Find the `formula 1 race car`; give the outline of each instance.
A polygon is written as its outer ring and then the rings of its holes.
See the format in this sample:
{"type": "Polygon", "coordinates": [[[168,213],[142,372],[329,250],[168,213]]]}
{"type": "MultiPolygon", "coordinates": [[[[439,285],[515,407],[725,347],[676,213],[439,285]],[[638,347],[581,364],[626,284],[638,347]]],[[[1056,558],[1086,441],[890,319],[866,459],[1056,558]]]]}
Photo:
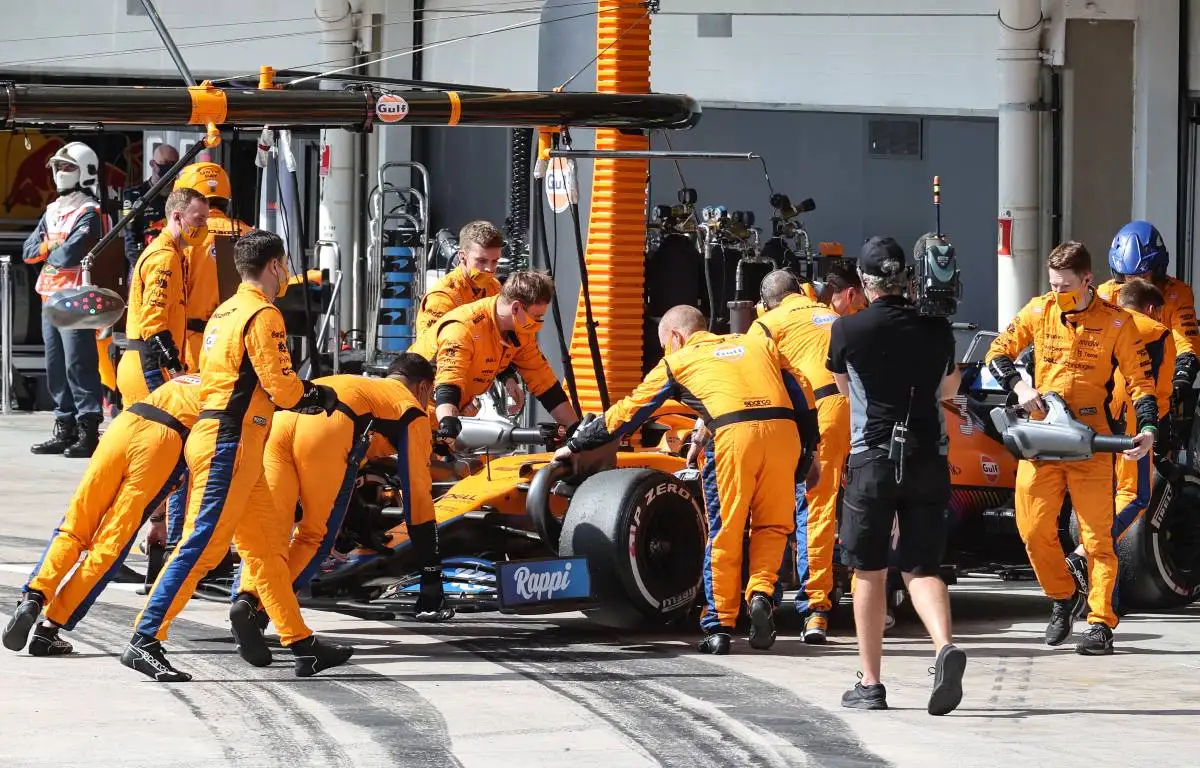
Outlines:
{"type": "MultiPolygon", "coordinates": [[[[465,418],[451,458],[433,461],[435,507],[442,560],[442,578],[448,605],[459,611],[498,611],[521,614],[583,610],[590,618],[611,626],[669,622],[690,612],[698,601],[707,527],[697,478],[690,476],[669,432],[690,429],[695,413],[682,406],[666,406],[603,462],[607,468],[577,477],[548,452],[528,453],[533,447],[552,450],[560,444],[557,426],[517,427],[504,419],[465,418]]],[[[391,460],[369,462],[362,473],[336,549],[350,552],[342,561],[331,562],[313,581],[302,605],[366,616],[412,613],[419,589],[419,571],[412,557],[391,460]]]]}

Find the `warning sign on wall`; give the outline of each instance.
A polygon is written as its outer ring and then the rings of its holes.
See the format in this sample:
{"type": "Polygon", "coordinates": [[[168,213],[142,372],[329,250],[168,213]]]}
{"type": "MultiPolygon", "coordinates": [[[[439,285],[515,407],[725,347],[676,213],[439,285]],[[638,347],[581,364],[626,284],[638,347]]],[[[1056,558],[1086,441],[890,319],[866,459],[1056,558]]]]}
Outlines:
{"type": "Polygon", "coordinates": [[[997,255],[1002,256],[1012,256],[1012,218],[1009,216],[1002,216],[998,218],[998,236],[997,255]]]}
{"type": "Polygon", "coordinates": [[[329,176],[331,171],[331,148],[329,143],[322,144],[321,150],[319,172],[319,176],[323,178],[329,176]]]}

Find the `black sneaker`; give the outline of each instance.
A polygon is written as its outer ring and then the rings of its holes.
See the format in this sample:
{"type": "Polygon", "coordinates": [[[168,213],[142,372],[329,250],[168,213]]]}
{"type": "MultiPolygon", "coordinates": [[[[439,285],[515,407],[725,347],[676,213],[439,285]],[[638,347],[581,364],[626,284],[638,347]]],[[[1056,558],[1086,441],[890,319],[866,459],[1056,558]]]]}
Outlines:
{"type": "Polygon", "coordinates": [[[175,669],[168,661],[159,641],[139,633],[135,633],[121,656],[121,664],[144,674],[157,682],[187,682],[193,678],[190,674],[175,669]]]}
{"type": "Polygon", "coordinates": [[[260,626],[257,614],[262,613],[256,607],[256,601],[252,602],[253,598],[240,595],[231,608],[229,615],[232,634],[235,640],[237,653],[248,663],[257,667],[268,667],[272,662],[272,656],[260,626]]]}
{"type": "Polygon", "coordinates": [[[965,652],[949,643],[938,653],[933,670],[935,677],[934,684],[927,708],[929,714],[939,716],[947,714],[955,709],[961,701],[963,693],[961,685],[967,658],[965,652]]]}
{"type": "MultiPolygon", "coordinates": [[[[881,683],[865,686],[860,682],[842,695],[841,705],[846,708],[870,710],[884,710],[888,709],[885,686],[881,683]]],[[[857,674],[861,681],[862,673],[857,674]]]]}
{"type": "Polygon", "coordinates": [[[720,627],[716,630],[709,633],[702,639],[698,645],[698,650],[702,653],[713,655],[729,655],[731,646],[733,629],[725,627],[720,627]]]}
{"type": "Polygon", "coordinates": [[[777,634],[773,618],[774,607],[770,599],[762,593],[755,593],[751,599],[749,607],[749,614],[751,625],[748,638],[749,644],[752,648],[759,650],[766,650],[772,647],[776,639],[777,634]]]}
{"type": "Polygon", "coordinates": [[[33,656],[41,657],[65,655],[73,652],[73,647],[70,643],[59,636],[59,627],[43,623],[37,626],[29,643],[29,653],[33,656]]]}
{"type": "MultiPolygon", "coordinates": [[[[1086,558],[1076,553],[1071,553],[1065,558],[1068,570],[1076,585],[1077,593],[1085,596],[1089,595],[1089,586],[1088,563],[1086,558]]],[[[1086,598],[1080,601],[1080,603],[1074,618],[1084,618],[1089,610],[1088,602],[1086,598]]]]}
{"type": "Polygon", "coordinates": [[[1061,645],[1071,634],[1074,620],[1080,608],[1080,603],[1087,604],[1086,594],[1077,592],[1074,596],[1066,599],[1053,601],[1052,614],[1045,631],[1045,641],[1047,645],[1054,646],[1061,645]]]}
{"type": "Polygon", "coordinates": [[[348,646],[341,646],[325,640],[315,635],[311,636],[289,646],[295,656],[295,676],[300,677],[310,677],[323,670],[338,666],[349,660],[353,654],[353,648],[348,646]]]}
{"type": "Polygon", "coordinates": [[[29,634],[41,613],[43,602],[42,596],[34,591],[25,595],[19,603],[12,617],[3,631],[2,642],[5,648],[15,652],[21,651],[25,646],[29,638],[29,634]]]}
{"type": "Polygon", "coordinates": [[[1076,653],[1083,655],[1110,655],[1114,653],[1112,631],[1107,625],[1100,623],[1090,623],[1076,647],[1076,653]]]}

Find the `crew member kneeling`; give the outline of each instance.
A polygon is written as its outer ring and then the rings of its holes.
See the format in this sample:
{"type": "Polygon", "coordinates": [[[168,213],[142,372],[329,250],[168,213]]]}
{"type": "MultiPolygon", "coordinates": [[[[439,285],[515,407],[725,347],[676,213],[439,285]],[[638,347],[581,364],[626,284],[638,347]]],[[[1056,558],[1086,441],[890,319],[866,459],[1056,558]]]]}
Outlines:
{"type": "Polygon", "coordinates": [[[136,630],[122,656],[122,663],[160,682],[181,682],[192,678],[170,665],[161,646],[171,622],[190,599],[199,580],[223,559],[235,538],[245,568],[257,586],[267,611],[279,630],[282,642],[295,652],[297,675],[306,676],[348,660],[352,650],[319,639],[303,626],[283,557],[286,540],[277,543],[265,524],[275,507],[262,475],[264,447],[275,407],[306,413],[332,413],[338,404],[334,390],[298,379],[292,369],[283,317],[272,301],[286,290],[288,275],[283,241],[272,233],[254,230],[238,240],[234,248],[235,264],[243,281],[236,294],[218,308],[207,326],[201,368],[201,412],[185,446],[190,481],[188,507],[181,541],[160,573],[135,624],[136,630]]]}
{"type": "Polygon", "coordinates": [[[750,647],[768,649],[775,640],[772,596],[787,540],[795,527],[793,500],[796,481],[806,477],[815,486],[819,472],[813,460],[819,441],[812,389],[799,371],[794,370],[768,337],[710,334],[703,314],[694,307],[682,305],[669,309],[660,322],[658,332],[665,355],[633,393],[608,409],[604,416],[581,426],[554,458],[567,462],[574,453],[594,449],[634,431],[669,399],[676,399],[697,410],[711,434],[703,470],[703,489],[709,520],[709,542],[706,550],[704,585],[707,606],[700,624],[706,635],[698,647],[702,653],[728,654],[735,625],[744,598],[750,604],[750,647]],[[742,591],[743,538],[749,520],[749,578],[742,591]]]}
{"type": "Polygon", "coordinates": [[[434,363],[436,375],[433,395],[439,431],[443,436],[454,437],[461,431],[460,412],[488,389],[499,373],[512,364],[520,372],[531,392],[558,423],[567,426],[577,423],[577,417],[564,391],[537,344],[537,334],[544,322],[544,316],[554,296],[554,283],[548,275],[533,271],[518,271],[511,274],[498,295],[462,306],[446,314],[432,331],[424,335],[422,343],[410,349],[434,363]]]}
{"type": "Polygon", "coordinates": [[[45,621],[36,628],[28,650],[36,657],[71,653],[72,645],[58,636],[59,628],[72,631],[120,568],[138,531],[166,496],[183,479],[183,444],[199,413],[199,378],[187,375],[166,383],[144,400],[125,409],[104,432],[63,519],[24,588],[23,598],[3,633],[3,644],[12,651],[21,651],[44,605],[45,621]],[[72,573],[84,550],[87,556],[72,573]]]}
{"type": "MultiPolygon", "coordinates": [[[[1121,431],[1109,422],[1108,410],[1118,370],[1125,378],[1137,425],[1134,447],[1123,455],[1136,461],[1148,454],[1154,443],[1158,413],[1151,362],[1132,315],[1095,295],[1090,252],[1079,242],[1066,242],[1053,249],[1048,260],[1050,292],[1030,301],[991,346],[985,360],[1000,385],[1016,394],[1019,406],[1034,414],[1045,410],[1040,391],[1058,393],[1081,421],[1103,435],[1121,431]],[[1036,388],[1022,379],[1012,360],[1032,342],[1034,350],[1036,388]]],[[[1015,488],[1016,522],[1039,583],[1054,604],[1045,635],[1047,645],[1058,646],[1069,638],[1075,617],[1087,604],[1089,628],[1075,648],[1082,655],[1104,655],[1113,653],[1113,630],[1119,623],[1113,607],[1113,594],[1117,581],[1117,561],[1113,544],[1114,509],[1112,457],[1099,454],[1084,462],[1019,461],[1015,488]],[[1090,593],[1079,590],[1064,560],[1057,528],[1064,494],[1069,491],[1089,565],[1090,593]]]]}
{"type": "MultiPolygon", "coordinates": [[[[418,354],[404,353],[391,362],[385,379],[374,379],[351,375],[334,375],[313,382],[332,388],[338,395],[337,411],[329,418],[282,412],[274,418],[264,454],[264,476],[275,502],[274,526],[278,538],[291,540],[286,557],[294,591],[306,587],[330,553],[345,516],[362,461],[395,454],[401,487],[405,489],[401,501],[409,540],[422,570],[421,591],[415,608],[418,620],[444,620],[453,614],[445,610],[430,471],[431,428],[426,410],[433,384],[433,366],[418,354]],[[297,502],[303,515],[291,534],[297,502]]],[[[244,574],[229,618],[242,657],[258,665],[270,664],[270,653],[261,632],[267,618],[260,612],[257,586],[244,574]]]]}

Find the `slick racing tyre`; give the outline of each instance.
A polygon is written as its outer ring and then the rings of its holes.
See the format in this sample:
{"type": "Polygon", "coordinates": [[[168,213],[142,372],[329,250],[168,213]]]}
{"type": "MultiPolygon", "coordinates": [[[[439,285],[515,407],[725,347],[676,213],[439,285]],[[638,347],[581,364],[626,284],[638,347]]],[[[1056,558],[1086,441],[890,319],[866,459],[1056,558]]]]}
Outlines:
{"type": "Polygon", "coordinates": [[[1163,476],[1157,474],[1149,507],[1126,531],[1116,545],[1119,567],[1119,585],[1117,593],[1123,612],[1179,608],[1200,598],[1200,477],[1188,474],[1175,484],[1168,483],[1163,476]]]}
{"type": "Polygon", "coordinates": [[[564,521],[559,544],[560,557],[587,556],[594,592],[600,604],[586,613],[591,619],[606,626],[623,628],[671,622],[687,613],[699,598],[707,533],[701,502],[695,486],[661,471],[640,468],[605,471],[587,478],[574,493],[564,521]]]}

